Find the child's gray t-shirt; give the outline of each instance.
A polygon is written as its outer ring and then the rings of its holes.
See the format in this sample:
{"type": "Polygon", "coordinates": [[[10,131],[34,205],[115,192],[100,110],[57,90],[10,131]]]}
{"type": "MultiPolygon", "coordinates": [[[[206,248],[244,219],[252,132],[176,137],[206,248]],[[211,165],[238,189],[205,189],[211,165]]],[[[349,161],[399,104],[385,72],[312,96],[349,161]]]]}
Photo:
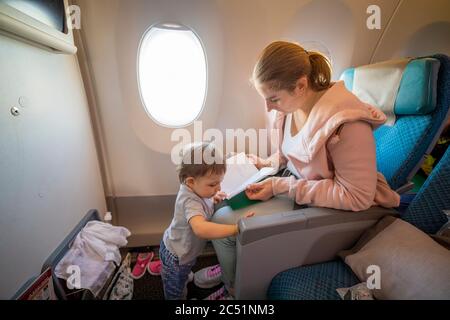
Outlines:
{"type": "Polygon", "coordinates": [[[175,207],[174,216],[168,229],[165,230],[163,238],[164,243],[167,249],[178,257],[180,264],[186,264],[200,255],[207,241],[196,236],[193,231],[189,223],[189,220],[196,215],[202,215],[206,220],[210,220],[214,212],[213,200],[199,197],[193,191],[183,184],[181,184],[176,200],[175,207]]]}

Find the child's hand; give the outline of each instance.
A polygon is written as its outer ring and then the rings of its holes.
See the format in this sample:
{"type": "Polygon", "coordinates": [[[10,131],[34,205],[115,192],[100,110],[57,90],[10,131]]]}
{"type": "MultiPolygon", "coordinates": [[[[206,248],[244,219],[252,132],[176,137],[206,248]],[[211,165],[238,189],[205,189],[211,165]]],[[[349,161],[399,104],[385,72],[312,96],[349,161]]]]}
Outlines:
{"type": "Polygon", "coordinates": [[[222,191],[218,191],[213,197],[213,200],[214,204],[217,204],[225,199],[227,195],[223,192],[222,191]]]}
{"type": "Polygon", "coordinates": [[[245,218],[253,217],[255,214],[255,212],[247,212],[245,216],[245,218]]]}

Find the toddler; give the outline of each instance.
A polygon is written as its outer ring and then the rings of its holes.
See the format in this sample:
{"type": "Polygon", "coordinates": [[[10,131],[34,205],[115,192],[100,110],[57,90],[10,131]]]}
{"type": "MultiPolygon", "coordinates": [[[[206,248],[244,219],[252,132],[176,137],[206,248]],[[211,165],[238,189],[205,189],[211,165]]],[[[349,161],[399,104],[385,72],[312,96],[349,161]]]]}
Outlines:
{"type": "MultiPolygon", "coordinates": [[[[186,299],[187,293],[187,284],[189,276],[198,256],[202,252],[207,240],[223,238],[238,235],[238,226],[234,224],[227,225],[214,223],[209,221],[214,213],[214,204],[223,200],[226,195],[221,190],[220,186],[226,171],[226,164],[220,152],[213,143],[204,142],[188,145],[184,150],[181,163],[178,168],[180,187],[176,200],[174,214],[171,224],[165,231],[160,244],[160,259],[162,263],[161,275],[166,299],[186,299]]],[[[250,217],[254,213],[248,213],[245,217],[250,217]]]]}

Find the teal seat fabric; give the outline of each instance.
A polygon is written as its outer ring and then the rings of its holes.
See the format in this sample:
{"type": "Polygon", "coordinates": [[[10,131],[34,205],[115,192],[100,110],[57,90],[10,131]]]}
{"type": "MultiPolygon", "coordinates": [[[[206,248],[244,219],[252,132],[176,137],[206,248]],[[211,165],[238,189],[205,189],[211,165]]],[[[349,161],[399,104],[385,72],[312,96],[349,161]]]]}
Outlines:
{"type": "Polygon", "coordinates": [[[354,285],[360,282],[349,267],[340,260],[335,260],[326,263],[304,266],[290,269],[275,276],[268,290],[267,297],[272,300],[339,300],[340,297],[335,289],[349,287],[354,285]]]}
{"type": "Polygon", "coordinates": [[[440,68],[440,60],[433,58],[423,58],[410,61],[403,74],[395,104],[394,111],[396,115],[412,115],[427,114],[433,111],[436,106],[436,92],[438,72],[440,68]]]}
{"type": "Polygon", "coordinates": [[[425,182],[404,213],[401,218],[427,233],[434,234],[447,222],[447,217],[442,210],[450,210],[450,148],[448,148],[443,156],[437,164],[432,173],[425,182]]]}
{"type": "Polygon", "coordinates": [[[347,90],[352,92],[353,88],[353,83],[355,68],[349,68],[345,70],[344,71],[341,75],[340,80],[343,80],[346,88],[347,88],[347,90]]]}
{"type": "MultiPolygon", "coordinates": [[[[445,55],[438,54],[428,57],[412,60],[405,69],[401,82],[394,109],[397,119],[393,126],[382,126],[375,131],[374,135],[376,144],[377,168],[385,177],[391,187],[395,190],[407,184],[416,172],[424,156],[430,149],[446,117],[449,107],[448,98],[449,76],[449,58],[445,55]]],[[[353,80],[354,68],[345,70],[341,77],[349,91],[353,86],[353,80]]]]}
{"type": "MultiPolygon", "coordinates": [[[[395,162],[399,161],[401,165],[417,163],[421,160],[415,156],[416,152],[422,156],[446,119],[447,114],[450,103],[450,66],[449,58],[444,55],[436,55],[432,57],[440,60],[440,68],[438,78],[436,106],[435,110],[418,120],[413,116],[399,116],[395,126],[391,127],[383,126],[375,132],[377,143],[377,157],[388,162],[383,165],[385,177],[390,179],[391,185],[401,185],[403,180],[399,177],[404,173],[408,172],[410,167],[404,170],[395,162]]],[[[286,300],[341,299],[335,289],[352,286],[360,282],[348,266],[340,259],[313,265],[301,266],[281,272],[274,277],[267,292],[267,299],[286,300]]],[[[435,233],[448,221],[442,209],[450,209],[450,149],[448,149],[409,206],[401,216],[401,218],[427,233],[435,233]]],[[[345,83],[351,85],[351,71],[347,70],[343,76],[345,83]],[[345,76],[350,76],[347,83],[345,76]]]]}

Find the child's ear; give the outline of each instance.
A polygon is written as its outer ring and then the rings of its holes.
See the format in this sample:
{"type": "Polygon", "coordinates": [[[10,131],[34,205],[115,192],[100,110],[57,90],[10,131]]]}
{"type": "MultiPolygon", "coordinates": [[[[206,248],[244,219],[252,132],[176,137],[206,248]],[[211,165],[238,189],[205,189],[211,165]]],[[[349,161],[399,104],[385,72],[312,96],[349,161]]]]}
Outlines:
{"type": "Polygon", "coordinates": [[[188,187],[192,188],[194,184],[195,180],[193,177],[188,177],[185,179],[185,183],[188,187]]]}

